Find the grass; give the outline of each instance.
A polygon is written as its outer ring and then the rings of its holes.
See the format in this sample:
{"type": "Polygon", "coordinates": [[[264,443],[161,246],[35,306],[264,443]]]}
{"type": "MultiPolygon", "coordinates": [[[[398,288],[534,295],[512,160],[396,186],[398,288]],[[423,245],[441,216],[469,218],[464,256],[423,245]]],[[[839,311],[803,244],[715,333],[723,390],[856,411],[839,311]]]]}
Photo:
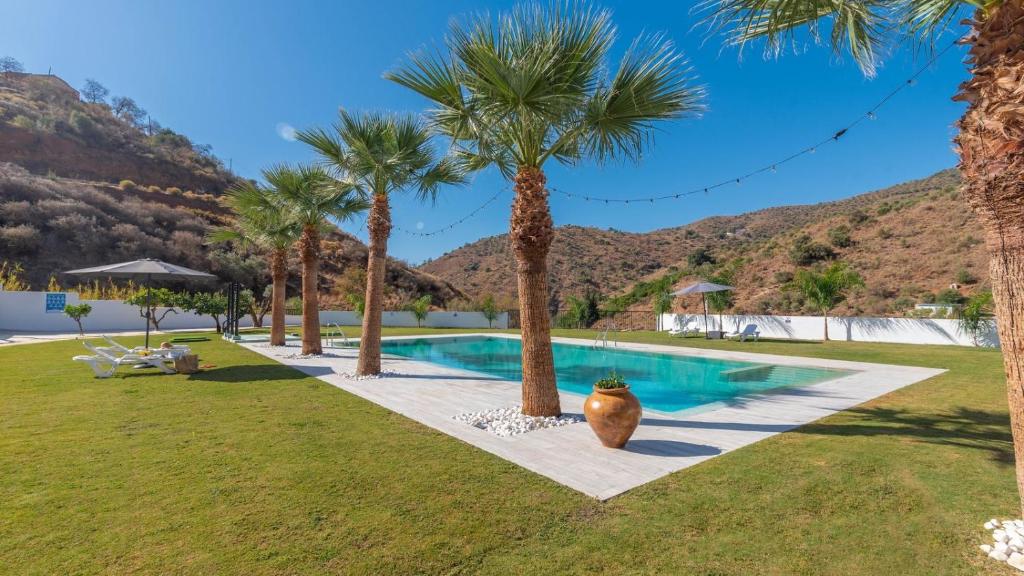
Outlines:
{"type": "MultiPolygon", "coordinates": [[[[86,366],[68,361],[83,348],[75,341],[0,347],[0,565],[10,574],[707,574],[1011,574],[979,553],[985,519],[1018,515],[1000,355],[994,350],[862,343],[716,342],[631,332],[623,340],[949,368],[949,372],[812,424],[713,459],[601,503],[477,449],[217,338],[192,344],[212,369],[196,375],[157,376],[140,370],[107,380],[93,379],[86,366]]],[[[594,337],[591,332],[555,331],[562,336],[594,337]]]]}

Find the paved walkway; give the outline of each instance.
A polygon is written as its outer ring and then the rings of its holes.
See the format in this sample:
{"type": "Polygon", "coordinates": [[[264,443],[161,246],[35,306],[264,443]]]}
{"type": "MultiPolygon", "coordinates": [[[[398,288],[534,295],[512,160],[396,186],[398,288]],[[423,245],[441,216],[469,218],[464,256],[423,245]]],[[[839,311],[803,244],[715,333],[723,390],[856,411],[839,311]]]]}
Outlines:
{"type": "MultiPolygon", "coordinates": [[[[677,416],[645,411],[642,423],[624,450],[604,449],[585,422],[503,438],[453,419],[456,415],[519,404],[520,384],[477,373],[394,356],[384,356],[382,369],[389,374],[382,378],[357,380],[349,375],[355,372],[357,349],[326,348],[324,357],[300,358],[298,344],[275,349],[265,344],[243,344],[247,347],[333,385],[452,436],[593,497],[604,500],[668,474],[826,416],[945,371],[936,369],[639,344],[621,343],[620,348],[785,365],[848,369],[857,373],[818,384],[744,397],[725,407],[677,416]]],[[[561,393],[563,410],[582,419],[583,396],[561,393]]],[[[590,345],[589,341],[555,338],[560,342],[590,345]]],[[[435,336],[402,337],[427,339],[435,336]]]]}

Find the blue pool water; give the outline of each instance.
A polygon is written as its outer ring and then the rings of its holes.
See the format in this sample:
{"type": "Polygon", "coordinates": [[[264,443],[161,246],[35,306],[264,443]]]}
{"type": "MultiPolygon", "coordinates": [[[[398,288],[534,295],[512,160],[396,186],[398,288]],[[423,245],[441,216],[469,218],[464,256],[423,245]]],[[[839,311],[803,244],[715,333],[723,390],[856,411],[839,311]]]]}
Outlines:
{"type": "MultiPolygon", "coordinates": [[[[849,371],[752,363],[697,357],[555,343],[553,347],[558,389],[585,395],[591,392],[593,384],[612,370],[624,377],[645,408],[666,412],[673,412],[728,401],[742,395],[784,387],[812,384],[847,375],[849,371]]],[[[521,381],[521,342],[517,339],[474,336],[457,338],[386,340],[382,343],[382,352],[450,367],[475,371],[506,380],[521,381]]]]}

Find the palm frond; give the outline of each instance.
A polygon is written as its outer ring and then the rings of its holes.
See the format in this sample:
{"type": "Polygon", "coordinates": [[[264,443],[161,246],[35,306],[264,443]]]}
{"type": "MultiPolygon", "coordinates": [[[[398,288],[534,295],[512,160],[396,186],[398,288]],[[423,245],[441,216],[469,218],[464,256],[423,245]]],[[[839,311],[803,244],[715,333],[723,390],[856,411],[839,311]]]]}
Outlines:
{"type": "Polygon", "coordinates": [[[702,93],[691,85],[691,73],[669,44],[658,37],[635,44],[613,81],[605,80],[606,59],[617,34],[608,12],[579,1],[554,1],[549,4],[522,4],[494,19],[485,14],[452,23],[445,41],[446,51],[411,55],[408,64],[385,76],[431,100],[435,106],[429,112],[430,127],[453,140],[453,161],[470,171],[494,164],[508,177],[521,166],[542,166],[550,158],[570,165],[589,155],[599,160],[614,156],[636,158],[647,143],[654,123],[696,110],[702,93]]]}
{"type": "Polygon", "coordinates": [[[601,160],[622,156],[636,160],[648,144],[656,121],[675,119],[686,114],[697,114],[703,110],[704,89],[695,83],[695,74],[669,42],[658,34],[636,40],[627,52],[615,76],[609,85],[598,90],[588,103],[580,121],[583,127],[582,146],[587,154],[601,160]]]}
{"type": "MultiPolygon", "coordinates": [[[[704,21],[712,31],[724,33],[732,43],[742,46],[757,39],[764,39],[766,54],[777,56],[788,42],[794,40],[797,32],[804,28],[815,41],[821,41],[820,25],[821,21],[831,21],[832,26],[828,40],[836,54],[848,49],[866,75],[874,75],[878,53],[886,40],[886,34],[892,29],[895,20],[894,11],[899,0],[705,0],[697,9],[705,13],[704,21]]],[[[901,0],[912,3],[918,0],[901,0]]]]}

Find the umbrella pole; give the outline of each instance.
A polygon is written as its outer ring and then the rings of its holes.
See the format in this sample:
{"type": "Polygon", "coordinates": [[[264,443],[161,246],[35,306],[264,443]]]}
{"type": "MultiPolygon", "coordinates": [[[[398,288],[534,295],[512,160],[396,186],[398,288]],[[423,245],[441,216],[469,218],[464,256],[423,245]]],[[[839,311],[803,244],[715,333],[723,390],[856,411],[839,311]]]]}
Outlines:
{"type": "Polygon", "coordinates": [[[703,292],[701,294],[702,298],[704,318],[705,322],[705,338],[710,340],[710,336],[708,330],[708,320],[706,298],[703,292]]]}
{"type": "Polygon", "coordinates": [[[146,322],[145,343],[145,347],[148,351],[149,347],[150,321],[151,310],[151,275],[147,275],[146,314],[146,322]]]}

